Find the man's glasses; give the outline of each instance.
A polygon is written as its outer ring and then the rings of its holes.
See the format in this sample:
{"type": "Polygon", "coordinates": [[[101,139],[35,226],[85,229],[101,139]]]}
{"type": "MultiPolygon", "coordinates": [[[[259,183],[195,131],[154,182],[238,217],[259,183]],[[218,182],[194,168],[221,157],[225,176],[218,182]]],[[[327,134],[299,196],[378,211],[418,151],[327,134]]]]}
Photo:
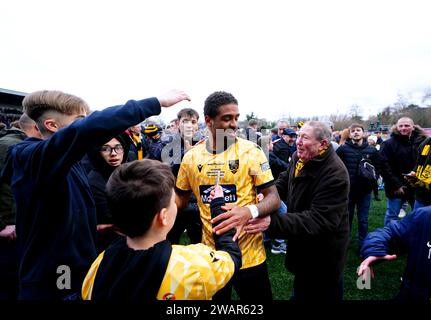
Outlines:
{"type": "Polygon", "coordinates": [[[110,155],[114,149],[115,153],[120,154],[124,152],[123,146],[121,145],[116,145],[113,147],[107,146],[105,145],[101,147],[100,151],[104,154],[110,155]]]}

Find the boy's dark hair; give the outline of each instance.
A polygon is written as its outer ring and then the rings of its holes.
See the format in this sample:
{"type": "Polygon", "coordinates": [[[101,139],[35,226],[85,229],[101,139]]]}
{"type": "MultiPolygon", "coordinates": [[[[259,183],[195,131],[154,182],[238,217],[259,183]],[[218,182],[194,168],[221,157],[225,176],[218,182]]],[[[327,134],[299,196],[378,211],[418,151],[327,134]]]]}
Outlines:
{"type": "Polygon", "coordinates": [[[155,216],[160,210],[169,206],[170,200],[174,191],[175,179],[169,166],[156,160],[145,159],[122,164],[114,171],[109,179],[106,187],[108,204],[114,225],[120,229],[123,233],[132,238],[144,235],[150,227],[155,216]]]}
{"type": "Polygon", "coordinates": [[[237,100],[232,94],[222,91],[218,91],[213,93],[209,96],[207,98],[205,101],[204,108],[204,116],[209,116],[210,118],[214,118],[217,116],[218,112],[218,108],[221,106],[229,104],[234,104],[238,105],[238,101],[237,100]]]}
{"type": "Polygon", "coordinates": [[[177,119],[179,120],[184,117],[196,117],[197,120],[199,120],[199,115],[197,111],[191,108],[185,108],[181,110],[180,110],[177,115],[177,119]]]}

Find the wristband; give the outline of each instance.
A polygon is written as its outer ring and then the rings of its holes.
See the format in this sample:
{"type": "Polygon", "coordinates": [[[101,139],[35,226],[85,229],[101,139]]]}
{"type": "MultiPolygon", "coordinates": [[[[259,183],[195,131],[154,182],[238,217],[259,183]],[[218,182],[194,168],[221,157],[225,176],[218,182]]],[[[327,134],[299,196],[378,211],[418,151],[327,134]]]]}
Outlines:
{"type": "Polygon", "coordinates": [[[258,217],[259,216],[259,212],[257,206],[255,205],[247,205],[247,206],[249,209],[251,213],[253,219],[258,217]]]}

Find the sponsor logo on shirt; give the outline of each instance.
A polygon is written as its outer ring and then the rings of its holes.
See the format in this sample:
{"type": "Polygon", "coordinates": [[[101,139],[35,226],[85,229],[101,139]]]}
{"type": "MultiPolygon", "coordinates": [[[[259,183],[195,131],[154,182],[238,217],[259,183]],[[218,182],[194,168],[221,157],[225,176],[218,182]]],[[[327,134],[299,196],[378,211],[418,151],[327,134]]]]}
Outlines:
{"type": "Polygon", "coordinates": [[[266,163],[262,163],[261,166],[261,171],[263,172],[271,169],[270,168],[269,162],[264,162],[266,163]]]}
{"type": "MultiPolygon", "coordinates": [[[[222,190],[223,188],[224,199],[225,203],[232,203],[237,202],[237,196],[236,185],[234,184],[221,184],[222,190]]],[[[209,199],[211,191],[214,190],[215,185],[201,185],[199,186],[201,201],[205,204],[210,204],[209,199]]]]}

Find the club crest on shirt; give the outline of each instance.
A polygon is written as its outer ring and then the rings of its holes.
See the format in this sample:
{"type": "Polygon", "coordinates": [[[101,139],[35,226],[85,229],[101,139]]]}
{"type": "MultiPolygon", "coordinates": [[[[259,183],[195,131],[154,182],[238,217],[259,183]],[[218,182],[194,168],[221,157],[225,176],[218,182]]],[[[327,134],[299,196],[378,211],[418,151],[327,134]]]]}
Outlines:
{"type": "Polygon", "coordinates": [[[203,165],[202,164],[198,164],[197,167],[199,171],[200,173],[203,167],[203,165]]]}
{"type": "Polygon", "coordinates": [[[229,170],[234,174],[236,174],[238,170],[239,166],[239,159],[235,160],[229,160],[228,164],[229,166],[229,170]]]}

